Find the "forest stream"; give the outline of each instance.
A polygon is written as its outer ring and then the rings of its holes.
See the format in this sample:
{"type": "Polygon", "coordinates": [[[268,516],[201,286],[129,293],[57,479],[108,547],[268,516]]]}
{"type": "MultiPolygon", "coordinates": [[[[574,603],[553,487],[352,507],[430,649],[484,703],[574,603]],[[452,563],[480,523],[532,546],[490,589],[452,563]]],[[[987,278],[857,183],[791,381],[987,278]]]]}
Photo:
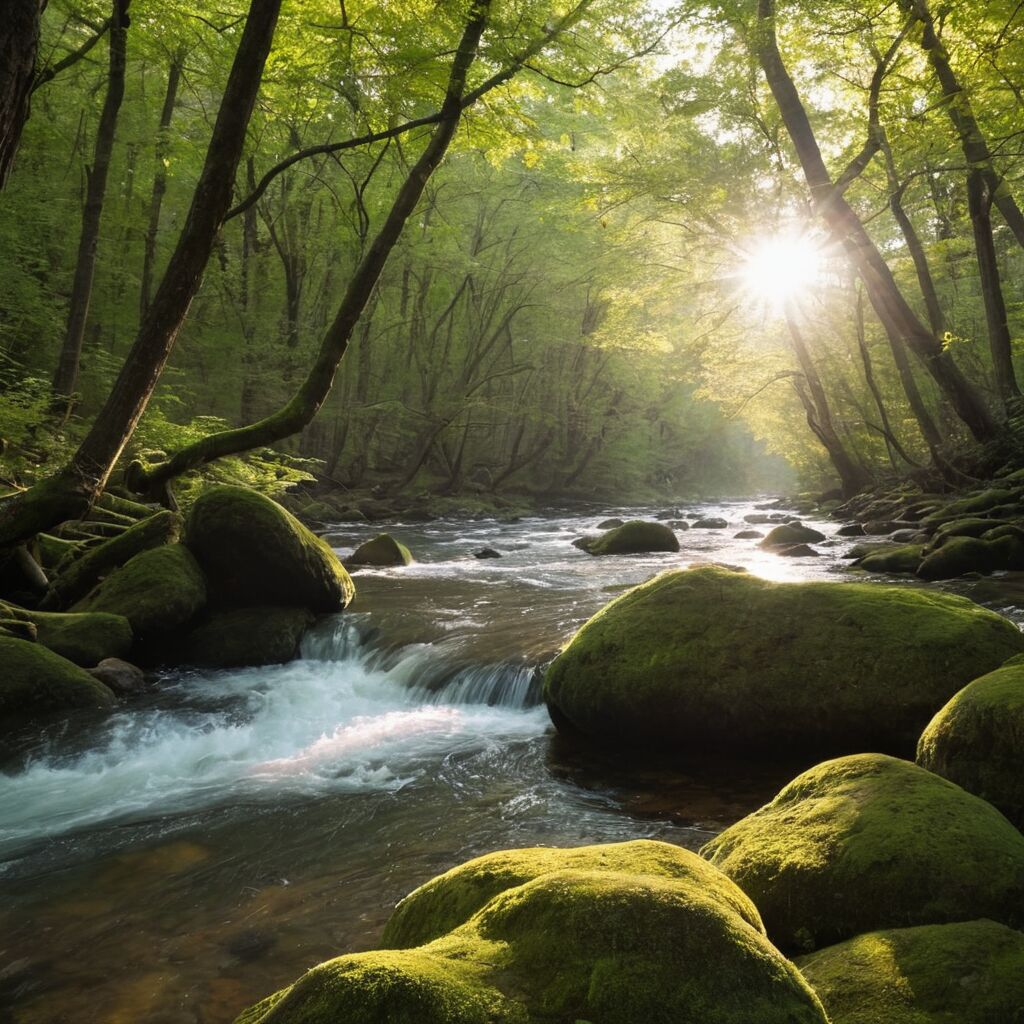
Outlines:
{"type": "MultiPolygon", "coordinates": [[[[18,1024],[135,1024],[226,1024],[249,1005],[328,957],[374,946],[393,904],[417,885],[469,857],[500,848],[661,838],[692,849],[769,798],[793,773],[793,765],[772,769],[706,761],[684,768],[640,764],[627,755],[601,761],[556,735],[540,699],[538,669],[580,624],[621,590],[665,568],[718,560],[776,580],[850,578],[841,557],[851,542],[835,537],[836,523],[809,522],[829,535],[818,558],[785,558],[733,537],[756,502],[687,506],[686,515],[724,516],[730,529],[680,531],[680,554],[592,558],[569,543],[608,515],[656,513],[652,508],[549,515],[512,522],[451,520],[389,526],[417,555],[414,566],[357,573],[358,598],[348,612],[322,620],[304,641],[302,659],[283,666],[216,672],[164,672],[144,698],[108,715],[21,740],[5,758],[0,782],[0,964],[0,1019],[18,1024]],[[494,547],[503,557],[478,561],[472,551],[494,547]]],[[[954,587],[1022,622],[1011,578],[954,583],[954,587]]],[[[366,524],[329,530],[327,537],[342,557],[376,530],[366,524]]]]}

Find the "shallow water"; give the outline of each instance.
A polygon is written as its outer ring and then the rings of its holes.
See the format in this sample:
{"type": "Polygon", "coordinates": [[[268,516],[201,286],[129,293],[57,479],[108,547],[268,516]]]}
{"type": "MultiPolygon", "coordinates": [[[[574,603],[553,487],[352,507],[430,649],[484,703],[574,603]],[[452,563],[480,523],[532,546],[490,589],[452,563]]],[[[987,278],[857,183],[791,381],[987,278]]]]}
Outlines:
{"type": "MultiPolygon", "coordinates": [[[[223,1022],[315,963],[347,950],[371,948],[394,903],[417,884],[466,858],[501,847],[661,838],[692,848],[772,795],[793,770],[703,760],[686,770],[602,760],[557,738],[537,697],[537,670],[579,624],[622,589],[666,568],[710,560],[738,565],[771,579],[843,578],[845,542],[824,542],[820,558],[786,559],[732,538],[754,503],[694,506],[688,513],[729,518],[729,530],[680,532],[679,555],[591,558],[569,542],[619,510],[530,518],[514,523],[452,521],[388,526],[420,559],[411,568],[359,572],[357,602],[347,614],[324,620],[304,642],[303,658],[287,666],[219,672],[178,672],[157,679],[148,697],[116,712],[23,741],[7,759],[0,787],[0,1018],[18,1022],[223,1022]],[[494,546],[504,557],[477,561],[471,551],[494,546]]],[[[1017,580],[964,583],[958,588],[1019,618],[1024,593],[1017,580]]],[[[330,539],[343,555],[378,528],[363,526],[332,529],[330,539]]]]}

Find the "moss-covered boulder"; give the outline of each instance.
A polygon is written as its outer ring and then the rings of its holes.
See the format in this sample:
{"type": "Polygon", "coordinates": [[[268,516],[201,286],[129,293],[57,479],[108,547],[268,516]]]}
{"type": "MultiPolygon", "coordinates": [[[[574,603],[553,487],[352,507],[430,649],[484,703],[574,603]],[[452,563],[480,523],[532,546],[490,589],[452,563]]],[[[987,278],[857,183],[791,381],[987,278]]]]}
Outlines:
{"type": "Polygon", "coordinates": [[[83,708],[109,707],[115,703],[115,697],[110,689],[95,679],[85,670],[38,643],[0,635],[0,725],[9,725],[40,714],[83,708]]]}
{"type": "Polygon", "coordinates": [[[180,544],[171,544],[145,551],[135,556],[105,579],[74,607],[75,612],[103,612],[122,616],[128,620],[135,635],[143,638],[163,635],[176,630],[194,619],[206,604],[206,581],[195,559],[187,548],[180,544]]]}
{"type": "Polygon", "coordinates": [[[285,605],[306,608],[318,613],[343,609],[355,595],[352,581],[331,548],[273,500],[241,487],[219,486],[204,491],[194,505],[186,522],[186,541],[209,579],[212,595],[217,602],[244,606],[285,605]]]}
{"type": "Polygon", "coordinates": [[[953,697],[933,718],[922,734],[917,748],[917,761],[923,767],[946,778],[997,807],[1019,828],[1024,829],[1024,664],[1015,659],[1011,663],[972,682],[953,697]]]}
{"type": "Polygon", "coordinates": [[[760,539],[764,537],[763,533],[755,529],[745,529],[734,534],[734,539],[760,539]]]}
{"type": "Polygon", "coordinates": [[[814,529],[806,527],[799,523],[790,523],[777,526],[770,531],[761,542],[761,548],[779,548],[788,547],[800,544],[809,544],[819,542],[826,539],[825,535],[814,529]]]}
{"type": "Polygon", "coordinates": [[[991,518],[968,518],[952,520],[941,525],[935,530],[932,546],[939,548],[946,538],[957,537],[980,537],[993,530],[995,523],[991,518]]]}
{"type": "Polygon", "coordinates": [[[379,567],[404,566],[412,564],[414,560],[408,548],[389,534],[382,533],[358,546],[345,563],[350,566],[370,566],[379,567]]]}
{"type": "Polygon", "coordinates": [[[868,572],[895,574],[911,574],[915,573],[923,558],[923,546],[919,543],[876,550],[859,560],[857,567],[868,572]]]}
{"type": "Polygon", "coordinates": [[[177,650],[177,658],[184,663],[217,668],[255,666],[288,662],[297,656],[302,636],[315,619],[314,615],[306,609],[291,607],[268,607],[264,606],[220,610],[213,613],[208,620],[195,628],[182,640],[177,650]]]}
{"type": "Polygon", "coordinates": [[[912,763],[877,754],[859,754],[819,764],[791,781],[769,804],[735,824],[705,846],[702,852],[749,895],[762,915],[769,936],[783,950],[810,950],[872,930],[991,917],[1013,927],[1024,923],[1024,837],[991,805],[912,763]]]}
{"type": "Polygon", "coordinates": [[[134,639],[130,623],[125,616],[105,613],[52,613],[26,609],[0,602],[0,610],[5,616],[34,624],[37,641],[56,653],[80,666],[91,668],[107,657],[124,658],[129,654],[134,639]]]}
{"type": "Polygon", "coordinates": [[[917,569],[917,573],[920,578],[931,581],[954,578],[971,572],[988,573],[996,567],[996,556],[989,544],[981,539],[968,536],[953,536],[936,549],[927,554],[917,569]]]}
{"type": "Polygon", "coordinates": [[[688,753],[695,749],[792,752],[796,750],[844,753],[868,748],[911,754],[921,730],[940,706],[969,681],[1024,649],[1024,637],[1011,622],[963,598],[917,589],[846,583],[774,583],[716,565],[662,574],[620,596],[584,625],[547,671],[543,692],[556,725],[611,744],[626,742],[688,753]]]}
{"type": "Polygon", "coordinates": [[[435,936],[423,945],[340,957],[314,968],[293,985],[242,1014],[238,1024],[291,1024],[342,1021],[364,1024],[551,1024],[555,1022],[598,1021],[610,1024],[652,1024],[689,1021],[712,1024],[826,1024],[821,1005],[797,970],[765,938],[753,908],[728,880],[680,848],[642,841],[610,847],[512,851],[481,859],[438,878],[405,900],[402,924],[388,927],[392,939],[402,930],[409,941],[435,936]],[[439,912],[447,931],[431,920],[439,912]]]}
{"type": "Polygon", "coordinates": [[[872,932],[799,958],[796,964],[821,999],[832,1024],[1015,1024],[1024,1020],[1024,934],[989,920],[975,921],[872,932]]]}
{"type": "Polygon", "coordinates": [[[678,539],[672,529],[660,522],[641,520],[631,520],[596,537],[585,537],[577,546],[591,555],[597,556],[641,553],[674,552],[680,551],[678,539]]]}
{"type": "Polygon", "coordinates": [[[965,516],[990,510],[995,507],[1008,504],[1013,504],[1019,496],[1019,492],[1005,488],[991,488],[952,502],[946,505],[943,511],[948,515],[954,515],[965,516]]]}

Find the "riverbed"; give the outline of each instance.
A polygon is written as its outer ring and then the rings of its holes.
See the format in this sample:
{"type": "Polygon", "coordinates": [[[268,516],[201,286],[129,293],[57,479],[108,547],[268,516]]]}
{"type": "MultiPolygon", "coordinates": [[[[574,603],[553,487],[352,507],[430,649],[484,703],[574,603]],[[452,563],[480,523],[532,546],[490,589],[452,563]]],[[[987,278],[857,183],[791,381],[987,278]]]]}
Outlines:
{"type": "MultiPolygon", "coordinates": [[[[290,981],[308,967],[341,952],[372,948],[395,902],[421,882],[467,858],[499,848],[660,838],[692,849],[766,800],[802,765],[759,766],[709,760],[660,766],[620,752],[606,759],[557,737],[539,697],[539,669],[583,621],[625,588],[668,568],[715,560],[776,580],[850,579],[837,524],[803,519],[830,536],[815,558],[786,558],[734,537],[759,504],[753,501],[683,506],[677,518],[724,517],[728,529],[679,531],[679,554],[592,558],[570,544],[607,516],[655,515],[658,509],[605,509],[521,518],[387,524],[417,555],[414,566],[357,573],[358,597],[347,613],[320,621],[292,664],[257,669],[158,673],[145,697],[108,715],[84,718],[15,744],[3,763],[0,785],[0,1017],[18,1024],[229,1024],[240,1010],[290,981]],[[477,560],[474,550],[493,547],[503,557],[477,560]]],[[[1024,598],[1016,579],[959,583],[956,588],[1022,622],[1024,598]]],[[[334,526],[326,535],[343,557],[380,527],[334,526]]]]}

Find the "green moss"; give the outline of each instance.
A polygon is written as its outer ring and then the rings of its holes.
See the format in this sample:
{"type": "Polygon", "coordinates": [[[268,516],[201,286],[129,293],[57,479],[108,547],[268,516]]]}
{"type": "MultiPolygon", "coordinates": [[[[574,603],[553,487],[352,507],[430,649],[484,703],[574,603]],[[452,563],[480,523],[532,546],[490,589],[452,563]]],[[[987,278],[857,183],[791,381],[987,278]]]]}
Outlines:
{"type": "Polygon", "coordinates": [[[113,693],[84,670],[39,644],[25,640],[0,636],[0,722],[6,724],[42,713],[89,707],[105,707],[116,703],[113,693]]]}
{"type": "Polygon", "coordinates": [[[771,750],[789,755],[800,749],[840,753],[869,748],[911,753],[921,730],[937,709],[967,682],[1024,649],[1024,638],[1012,623],[966,599],[919,589],[843,583],[775,583],[715,566],[664,573],[619,597],[584,625],[547,671],[543,691],[556,724],[609,743],[633,742],[689,752],[694,749],[771,750]]]}
{"type": "Polygon", "coordinates": [[[806,527],[799,523],[776,525],[761,542],[760,546],[764,548],[781,547],[819,542],[825,540],[825,535],[813,529],[806,527]]]}
{"type": "Polygon", "coordinates": [[[1020,770],[1024,759],[1024,663],[1016,658],[1011,663],[972,682],[953,697],[935,716],[924,731],[918,744],[917,761],[925,768],[948,779],[996,806],[1019,828],[1024,829],[1024,773],[1020,770]]]}
{"type": "Polygon", "coordinates": [[[106,612],[127,618],[136,636],[145,637],[170,632],[191,621],[206,604],[206,583],[198,565],[188,549],[179,544],[169,544],[140,553],[116,570],[73,607],[77,612],[106,612]]]}
{"type": "Polygon", "coordinates": [[[278,504],[261,494],[240,487],[218,486],[204,491],[192,508],[186,524],[186,541],[210,580],[212,595],[220,602],[242,605],[286,605],[307,608],[316,612],[328,612],[344,608],[355,594],[351,579],[330,547],[278,504]]]}
{"type": "Polygon", "coordinates": [[[870,930],[989,917],[1013,926],[1024,922],[1024,838],[991,805],[914,764],[877,754],[860,754],[819,764],[789,783],[772,802],[736,824],[708,843],[702,853],[739,885],[758,907],[770,937],[784,950],[814,949],[870,930]]]}
{"type": "Polygon", "coordinates": [[[923,557],[923,546],[919,544],[911,544],[877,551],[866,556],[857,563],[857,567],[869,572],[896,574],[901,573],[915,573],[923,557]]]}
{"type": "Polygon", "coordinates": [[[1018,492],[1006,489],[991,488],[978,493],[950,503],[946,506],[944,511],[948,515],[958,515],[962,516],[986,511],[996,506],[1013,503],[1018,497],[1018,492]]]}
{"type": "Polygon", "coordinates": [[[1020,1024],[1024,1019],[1024,934],[988,920],[872,932],[798,959],[797,965],[820,997],[833,1024],[1020,1024]]]}
{"type": "Polygon", "coordinates": [[[344,956],[316,967],[294,985],[241,1015],[238,1024],[332,1024],[339,1021],[381,1024],[553,1024],[596,1020],[606,1024],[751,1024],[826,1024],[820,1004],[796,969],[771,946],[758,925],[755,911],[734,886],[694,855],[666,844],[640,842],[607,847],[509,851],[476,860],[429,883],[400,906],[401,923],[388,928],[421,938],[438,930],[430,916],[440,911],[449,930],[418,947],[344,956]]]}
{"type": "Polygon", "coordinates": [[[663,523],[643,520],[630,520],[594,538],[584,538],[584,542],[578,545],[589,554],[597,556],[637,553],[668,552],[679,552],[679,542],[674,532],[663,523]]]}
{"type": "Polygon", "coordinates": [[[382,533],[357,547],[353,554],[347,561],[350,566],[376,566],[380,567],[406,565],[412,564],[414,560],[408,548],[387,533],[382,533]]]}
{"type": "Polygon", "coordinates": [[[953,536],[940,547],[930,552],[919,565],[917,572],[922,579],[931,581],[954,578],[970,572],[988,573],[995,567],[996,556],[987,542],[970,536],[953,536]]]}
{"type": "Polygon", "coordinates": [[[499,893],[550,873],[565,870],[609,871],[618,874],[626,873],[684,881],[711,893],[728,909],[759,931],[764,930],[755,907],[728,879],[702,859],[679,847],[663,842],[638,840],[629,842],[567,849],[539,847],[499,851],[471,860],[429,881],[399,903],[384,931],[382,942],[387,947],[407,947],[421,945],[463,924],[499,893]]]}
{"type": "Polygon", "coordinates": [[[178,657],[183,663],[222,668],[285,663],[296,657],[302,636],[314,620],[313,614],[305,609],[281,607],[259,607],[224,610],[217,612],[185,637],[178,650],[178,657]]]}
{"type": "Polygon", "coordinates": [[[93,667],[106,657],[126,658],[130,652],[133,641],[131,625],[124,616],[105,613],[52,613],[26,609],[0,602],[0,608],[7,616],[35,624],[37,641],[56,653],[80,666],[93,667]]]}
{"type": "Polygon", "coordinates": [[[961,536],[972,537],[980,537],[994,528],[995,522],[990,518],[969,518],[952,520],[941,525],[936,529],[933,541],[933,546],[939,546],[945,538],[961,536]]]}

